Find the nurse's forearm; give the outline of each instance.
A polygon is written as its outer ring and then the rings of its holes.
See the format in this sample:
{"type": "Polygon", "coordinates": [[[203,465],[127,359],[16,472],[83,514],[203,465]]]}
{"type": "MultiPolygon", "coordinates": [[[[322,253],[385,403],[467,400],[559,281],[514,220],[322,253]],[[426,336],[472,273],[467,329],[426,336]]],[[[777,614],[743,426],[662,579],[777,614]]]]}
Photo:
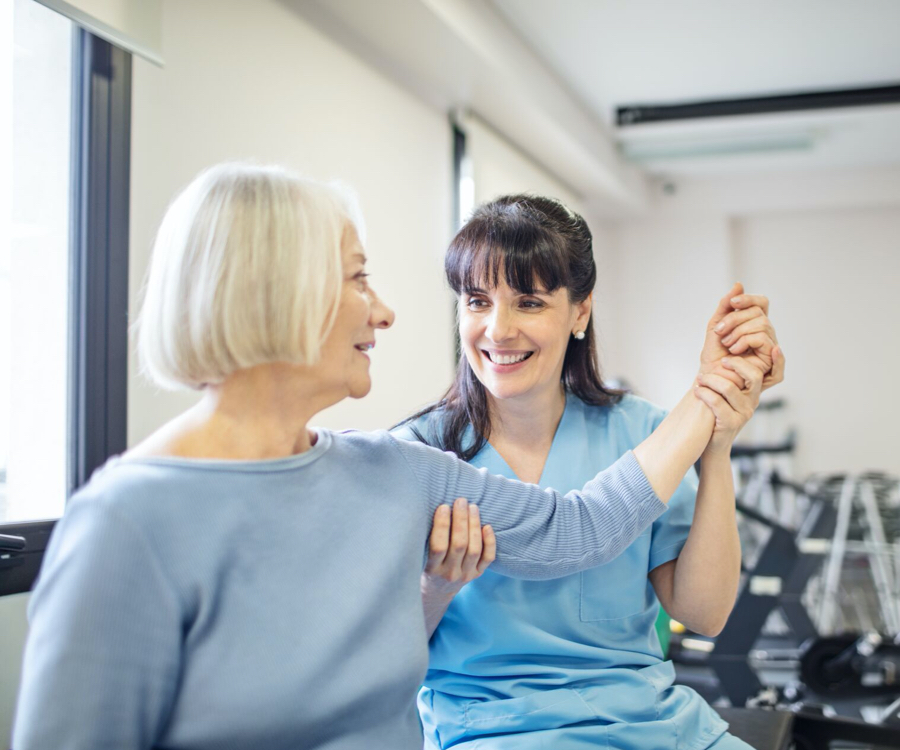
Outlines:
{"type": "Polygon", "coordinates": [[[712,453],[708,451],[702,457],[700,480],[692,526],[685,546],[677,559],[672,589],[672,606],[669,614],[699,634],[714,636],[721,632],[732,610],[739,586],[741,551],[735,515],[735,499],[730,459],[727,453],[712,453]]]}
{"type": "Polygon", "coordinates": [[[427,636],[430,639],[443,617],[458,590],[442,590],[430,584],[427,576],[423,575],[421,582],[421,592],[427,636]]]}
{"type": "Polygon", "coordinates": [[[711,410],[689,391],[651,435],[635,448],[633,452],[654,492],[664,502],[668,501],[689,469],[702,454],[712,435],[715,419],[711,410]]]}

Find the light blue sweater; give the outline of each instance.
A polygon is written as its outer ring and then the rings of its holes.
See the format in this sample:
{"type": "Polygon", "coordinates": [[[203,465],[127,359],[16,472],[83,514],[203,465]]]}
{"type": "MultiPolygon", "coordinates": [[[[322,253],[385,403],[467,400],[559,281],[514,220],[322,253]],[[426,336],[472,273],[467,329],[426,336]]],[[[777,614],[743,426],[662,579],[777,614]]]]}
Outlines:
{"type": "Polygon", "coordinates": [[[147,748],[273,750],[283,748],[420,750],[423,741],[414,703],[429,658],[418,584],[432,517],[437,506],[462,496],[480,504],[482,520],[496,529],[499,550],[492,570],[521,578],[552,578],[604,563],[620,553],[665,510],[630,453],[579,491],[564,496],[488,474],[437,450],[381,434],[320,432],[315,446],[305,454],[269,461],[214,461],[170,458],[111,460],[71,501],[54,533],[30,607],[31,623],[14,732],[13,750],[134,750],[147,748]]]}

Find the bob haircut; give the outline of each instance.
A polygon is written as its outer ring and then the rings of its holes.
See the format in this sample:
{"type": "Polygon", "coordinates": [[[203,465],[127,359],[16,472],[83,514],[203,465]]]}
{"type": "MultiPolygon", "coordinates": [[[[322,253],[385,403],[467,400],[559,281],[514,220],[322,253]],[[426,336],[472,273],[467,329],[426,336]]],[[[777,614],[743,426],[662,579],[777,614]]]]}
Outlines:
{"type": "Polygon", "coordinates": [[[168,207],[155,242],[141,313],[135,326],[142,371],[157,384],[166,389],[197,388],[220,382],[237,370],[272,362],[314,364],[335,318],[343,280],[341,248],[344,231],[352,226],[363,243],[364,230],[356,199],[345,187],[308,180],[282,168],[233,163],[215,166],[199,174],[168,207]]]}

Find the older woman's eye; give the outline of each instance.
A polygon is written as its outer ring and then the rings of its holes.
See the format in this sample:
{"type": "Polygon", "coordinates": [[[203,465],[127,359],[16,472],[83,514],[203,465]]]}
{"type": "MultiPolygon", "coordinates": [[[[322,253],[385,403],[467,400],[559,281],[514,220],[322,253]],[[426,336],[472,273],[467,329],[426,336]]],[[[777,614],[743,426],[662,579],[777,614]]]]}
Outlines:
{"type": "Polygon", "coordinates": [[[363,272],[359,272],[354,276],[354,280],[359,283],[360,287],[364,289],[368,287],[367,279],[370,274],[363,272]]]}

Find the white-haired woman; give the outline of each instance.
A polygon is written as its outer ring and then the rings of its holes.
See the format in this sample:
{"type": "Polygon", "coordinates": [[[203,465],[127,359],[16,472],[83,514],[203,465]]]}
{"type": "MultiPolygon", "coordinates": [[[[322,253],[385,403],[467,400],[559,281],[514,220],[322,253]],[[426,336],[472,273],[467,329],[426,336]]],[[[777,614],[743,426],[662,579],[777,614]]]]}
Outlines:
{"type": "Polygon", "coordinates": [[[438,506],[466,496],[476,509],[473,534],[488,522],[496,532],[496,569],[519,577],[550,578],[606,562],[619,553],[655,519],[714,431],[714,413],[690,393],[649,439],[578,491],[565,496],[490,475],[437,450],[397,440],[388,434],[336,433],[308,427],[313,415],[348,396],[363,397],[370,388],[368,351],[394,316],[367,284],[359,218],[340,191],[275,168],[225,164],[201,175],[171,204],[160,230],[139,325],[140,349],[147,371],[158,383],[203,389],[200,402],[123,456],[112,460],[71,501],[54,534],[30,608],[31,623],[13,741],[16,750],[127,748],[421,748],[422,739],[414,701],[429,655],[418,590],[431,520],[438,506]]]}

